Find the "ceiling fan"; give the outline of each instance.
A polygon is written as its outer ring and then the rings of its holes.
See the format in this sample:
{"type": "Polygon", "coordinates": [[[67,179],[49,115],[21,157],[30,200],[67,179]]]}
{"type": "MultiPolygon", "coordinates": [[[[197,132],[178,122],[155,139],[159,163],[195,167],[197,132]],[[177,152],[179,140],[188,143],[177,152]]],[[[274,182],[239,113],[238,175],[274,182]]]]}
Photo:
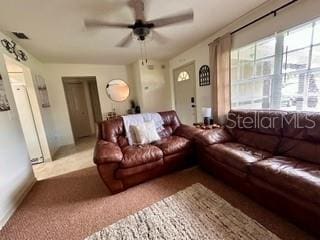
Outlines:
{"type": "Polygon", "coordinates": [[[193,21],[193,10],[188,10],[175,15],[173,15],[149,21],[145,20],[145,11],[144,0],[129,0],[127,3],[128,6],[134,10],[135,20],[134,24],[118,23],[112,23],[104,21],[92,19],[87,19],[84,21],[86,28],[102,28],[106,27],[113,28],[127,28],[133,31],[120,41],[116,46],[119,47],[127,47],[133,39],[133,36],[136,36],[139,41],[145,41],[146,37],[152,32],[154,38],[160,42],[164,42],[165,37],[164,37],[153,29],[189,21],[193,21]]]}

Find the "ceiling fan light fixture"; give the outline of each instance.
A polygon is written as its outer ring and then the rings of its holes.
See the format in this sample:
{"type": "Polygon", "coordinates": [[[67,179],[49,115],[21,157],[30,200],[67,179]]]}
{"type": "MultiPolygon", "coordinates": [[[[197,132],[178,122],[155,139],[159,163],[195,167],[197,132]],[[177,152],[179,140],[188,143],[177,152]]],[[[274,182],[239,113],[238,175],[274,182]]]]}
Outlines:
{"type": "Polygon", "coordinates": [[[134,35],[138,36],[138,39],[142,41],[144,41],[146,39],[147,35],[151,34],[150,33],[150,29],[145,27],[140,27],[133,29],[133,31],[134,35]]]}

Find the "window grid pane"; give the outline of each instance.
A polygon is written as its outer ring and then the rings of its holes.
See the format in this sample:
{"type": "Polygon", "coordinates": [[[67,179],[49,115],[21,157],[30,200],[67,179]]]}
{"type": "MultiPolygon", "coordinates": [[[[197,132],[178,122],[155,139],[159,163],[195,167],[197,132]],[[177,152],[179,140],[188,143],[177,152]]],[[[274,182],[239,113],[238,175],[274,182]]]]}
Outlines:
{"type": "Polygon", "coordinates": [[[303,48],[311,45],[312,38],[311,40],[312,34],[312,24],[307,24],[307,25],[297,28],[296,29],[287,31],[285,35],[284,44],[284,51],[289,51],[303,48]]]}
{"type": "Polygon", "coordinates": [[[320,21],[316,22],[314,29],[313,40],[313,41],[314,46],[315,44],[319,44],[320,42],[320,21]]]}
{"type": "Polygon", "coordinates": [[[320,25],[320,21],[313,23],[309,23],[261,41],[251,44],[240,49],[233,50],[232,57],[231,86],[231,103],[233,109],[279,109],[291,111],[320,111],[320,25]],[[275,73],[275,69],[279,69],[278,73],[275,73]]]}
{"type": "Polygon", "coordinates": [[[283,71],[281,72],[289,72],[306,69],[308,68],[309,58],[310,48],[303,48],[305,49],[294,51],[289,53],[285,53],[283,57],[284,61],[283,66],[283,71]]]}

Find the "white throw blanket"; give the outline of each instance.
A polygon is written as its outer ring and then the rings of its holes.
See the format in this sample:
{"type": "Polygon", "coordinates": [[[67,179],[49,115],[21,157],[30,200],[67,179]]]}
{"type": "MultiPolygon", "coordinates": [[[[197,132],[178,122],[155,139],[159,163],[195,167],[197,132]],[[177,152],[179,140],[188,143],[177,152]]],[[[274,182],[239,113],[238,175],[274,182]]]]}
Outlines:
{"type": "Polygon", "coordinates": [[[137,114],[122,116],[124,124],[126,135],[128,139],[129,145],[133,145],[137,143],[136,142],[135,136],[133,130],[130,126],[142,124],[149,121],[154,121],[158,133],[159,133],[164,129],[163,126],[164,123],[160,114],[156,113],[144,113],[142,114],[137,114]]]}
{"type": "Polygon", "coordinates": [[[163,126],[164,122],[160,114],[158,113],[145,113],[141,114],[144,120],[144,122],[153,121],[154,121],[158,134],[159,133],[165,128],[163,126]]]}

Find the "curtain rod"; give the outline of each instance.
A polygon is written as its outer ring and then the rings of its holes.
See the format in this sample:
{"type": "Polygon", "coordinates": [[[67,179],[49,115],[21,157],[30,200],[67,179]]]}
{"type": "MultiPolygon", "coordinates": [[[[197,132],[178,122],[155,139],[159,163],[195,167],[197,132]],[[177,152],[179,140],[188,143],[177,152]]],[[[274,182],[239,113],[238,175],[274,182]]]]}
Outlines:
{"type": "Polygon", "coordinates": [[[298,1],[299,0],[293,0],[289,2],[270,12],[258,18],[243,26],[237,29],[232,32],[231,31],[231,36],[232,35],[246,28],[251,25],[255,24],[256,22],[260,21],[265,18],[271,15],[275,16],[273,17],[277,16],[277,12],[285,8],[286,8],[291,5],[298,1]]]}

